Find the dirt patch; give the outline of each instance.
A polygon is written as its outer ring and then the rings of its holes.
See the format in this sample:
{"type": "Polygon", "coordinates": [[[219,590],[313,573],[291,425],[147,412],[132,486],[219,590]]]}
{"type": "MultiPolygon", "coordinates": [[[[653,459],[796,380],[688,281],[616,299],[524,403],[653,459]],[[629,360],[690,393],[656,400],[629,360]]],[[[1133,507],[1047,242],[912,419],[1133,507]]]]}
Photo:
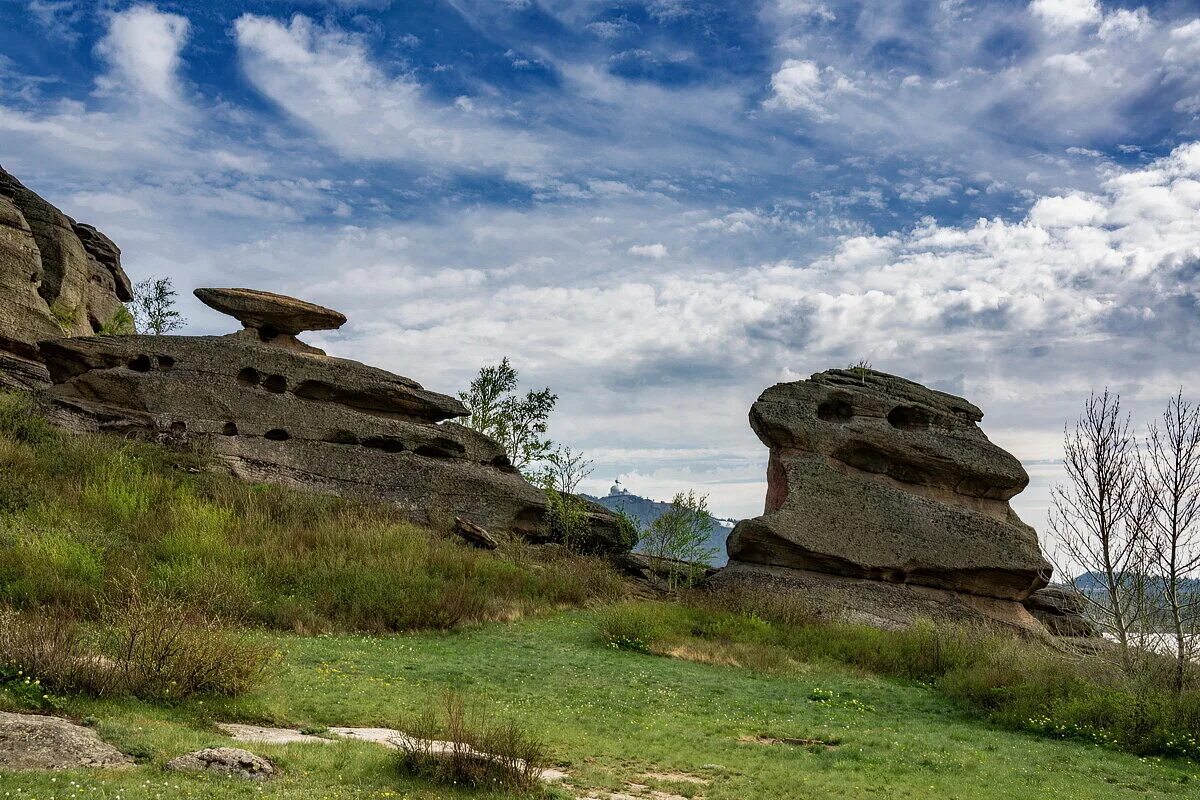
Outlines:
{"type": "Polygon", "coordinates": [[[658,781],[688,783],[698,785],[707,785],[711,782],[703,777],[680,772],[647,772],[642,777],[658,781]]]}
{"type": "Polygon", "coordinates": [[[825,740],[817,738],[783,737],[776,737],[764,735],[753,737],[749,736],[741,737],[739,741],[769,746],[774,745],[785,745],[817,750],[833,750],[840,746],[840,742],[836,740],[825,740]]]}
{"type": "MultiPolygon", "coordinates": [[[[237,741],[272,744],[315,743],[329,744],[338,740],[364,741],[392,749],[398,749],[406,743],[417,741],[400,731],[388,728],[354,727],[328,727],[328,736],[305,733],[297,729],[268,727],[230,723],[220,723],[216,726],[237,741]]],[[[542,771],[539,778],[544,782],[560,782],[568,777],[567,773],[551,768],[542,771]]],[[[429,743],[431,753],[446,752],[456,747],[453,743],[433,741],[429,743]]]]}

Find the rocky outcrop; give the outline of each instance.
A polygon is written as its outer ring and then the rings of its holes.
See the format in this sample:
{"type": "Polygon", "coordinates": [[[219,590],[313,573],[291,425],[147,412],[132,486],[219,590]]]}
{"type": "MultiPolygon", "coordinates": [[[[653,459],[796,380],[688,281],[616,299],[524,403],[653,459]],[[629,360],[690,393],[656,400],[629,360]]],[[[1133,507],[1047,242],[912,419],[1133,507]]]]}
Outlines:
{"type": "Polygon", "coordinates": [[[873,606],[882,604],[880,618],[900,619],[907,601],[910,619],[937,609],[954,618],[982,617],[1034,631],[1040,627],[1019,602],[1047,583],[1051,568],[1042,556],[1035,531],[1019,519],[1007,502],[1024,488],[1029,480],[1019,461],[991,443],[978,427],[983,412],[967,401],[885,373],[858,369],[821,372],[808,380],[776,385],[764,391],[750,411],[751,428],[770,449],[765,515],[738,523],[726,545],[734,569],[717,581],[743,580],[756,571],[778,584],[792,574],[797,589],[821,595],[816,585],[843,586],[827,576],[854,580],[861,589],[861,613],[871,615],[873,606]]]}
{"type": "Polygon", "coordinates": [[[121,320],[123,302],[132,299],[132,287],[121,266],[119,249],[97,229],[73,221],[0,167],[0,388],[28,388],[44,384],[48,377],[38,361],[36,342],[50,337],[90,335],[121,320]]]}
{"type": "Polygon", "coordinates": [[[0,770],[8,771],[31,770],[72,770],[82,768],[121,768],[133,766],[133,759],[101,740],[92,730],[56,717],[0,712],[0,770]]]}
{"type": "Polygon", "coordinates": [[[1092,638],[1100,635],[1094,624],[1085,615],[1087,600],[1078,592],[1061,586],[1048,586],[1034,592],[1023,601],[1025,608],[1055,636],[1092,638]]]}
{"type": "Polygon", "coordinates": [[[166,769],[179,772],[199,772],[247,780],[264,781],[275,776],[277,769],[272,761],[241,748],[223,747],[215,747],[189,753],[173,759],[166,764],[166,769]]]}
{"type": "MultiPolygon", "coordinates": [[[[53,385],[48,391],[60,423],[76,429],[116,433],[202,447],[218,455],[242,478],[390,502],[415,521],[450,530],[457,518],[487,530],[539,538],[546,509],[546,495],[521,477],[497,442],[452,420],[468,412],[458,399],[427,390],[413,380],[350,360],[330,357],[294,337],[305,324],[336,328],[344,316],[291,298],[245,290],[199,290],[201,298],[235,298],[225,308],[238,311],[246,330],[226,336],[105,336],[48,340],[39,347],[53,385]]],[[[596,504],[590,516],[593,549],[622,550],[616,517],[596,504]]]]}

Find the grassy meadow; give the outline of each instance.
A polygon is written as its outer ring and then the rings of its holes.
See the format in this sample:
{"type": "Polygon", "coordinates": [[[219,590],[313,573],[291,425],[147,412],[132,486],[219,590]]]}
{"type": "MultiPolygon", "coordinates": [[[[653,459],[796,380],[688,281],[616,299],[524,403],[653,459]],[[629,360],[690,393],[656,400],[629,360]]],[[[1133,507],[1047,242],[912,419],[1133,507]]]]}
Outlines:
{"type": "Polygon", "coordinates": [[[632,600],[633,589],[604,562],[562,549],[511,542],[491,553],[395,519],[388,508],[238,482],[216,470],[206,456],[104,437],[64,435],[46,426],[26,400],[0,394],[0,710],[53,712],[81,720],[140,762],[132,771],[0,773],[0,794],[23,798],[443,798],[504,796],[497,792],[441,786],[401,772],[396,754],[369,742],[244,746],[278,761],[283,776],[264,785],[163,771],[170,758],[201,747],[233,744],[214,723],[243,722],[319,730],[328,726],[409,727],[449,690],[541,739],[568,781],[540,792],[550,798],[609,798],[614,792],[652,800],[656,791],[684,798],[1065,798],[1200,797],[1200,695],[1164,698],[1153,687],[1121,680],[1103,663],[978,631],[922,626],[898,634],[814,619],[799,604],[768,597],[686,594],[668,601],[632,600]],[[149,629],[173,641],[167,671],[146,668],[150,654],[121,682],[100,682],[78,669],[149,629]],[[46,681],[33,687],[20,667],[35,656],[46,681]],[[167,678],[192,676],[187,693],[167,678]],[[49,640],[66,656],[47,658],[49,640]]]}
{"type": "Polygon", "coordinates": [[[284,777],[264,786],[163,772],[160,765],[180,752],[230,742],[213,729],[210,722],[232,720],[314,728],[337,725],[400,726],[452,686],[502,716],[517,717],[546,740],[556,761],[570,776],[568,785],[551,790],[556,797],[605,797],[632,782],[682,796],[714,800],[860,798],[1200,798],[1200,767],[1189,761],[1138,757],[1075,741],[1050,739],[986,724],[929,687],[825,663],[797,664],[770,672],[659,656],[610,647],[599,637],[604,611],[586,610],[509,623],[491,623],[456,632],[397,635],[262,635],[282,655],[278,668],[263,689],[239,698],[193,700],[166,707],[125,700],[70,699],[67,713],[96,720],[101,735],[144,760],[143,766],[127,772],[60,774],[56,776],[0,775],[0,792],[35,798],[126,797],[434,798],[499,796],[437,788],[398,775],[393,754],[370,743],[247,745],[279,762],[284,777]],[[815,740],[810,746],[759,743],[758,738],[815,740]],[[696,776],[707,784],[644,777],[648,774],[696,776]]]}

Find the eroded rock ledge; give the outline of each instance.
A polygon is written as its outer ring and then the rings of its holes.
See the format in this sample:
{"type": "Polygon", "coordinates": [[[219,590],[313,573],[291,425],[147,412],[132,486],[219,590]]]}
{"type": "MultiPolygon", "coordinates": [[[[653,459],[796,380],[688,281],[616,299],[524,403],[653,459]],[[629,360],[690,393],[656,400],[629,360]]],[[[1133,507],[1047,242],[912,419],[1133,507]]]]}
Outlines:
{"type": "MultiPolygon", "coordinates": [[[[309,326],[335,328],[346,319],[333,311],[275,294],[240,290],[198,290],[199,296],[236,299],[236,310],[246,329],[227,336],[104,336],[43,341],[38,348],[53,385],[47,390],[59,423],[78,430],[117,433],[161,441],[202,445],[223,459],[237,475],[249,480],[286,484],[345,496],[373,498],[393,504],[412,520],[448,530],[459,517],[494,533],[512,533],[539,539],[546,507],[545,493],[528,483],[511,465],[499,443],[452,420],[468,412],[457,399],[425,389],[416,381],[350,360],[330,357],[294,337],[309,326]]],[[[615,517],[597,504],[590,516],[592,548],[599,551],[622,549],[615,517]]]]}

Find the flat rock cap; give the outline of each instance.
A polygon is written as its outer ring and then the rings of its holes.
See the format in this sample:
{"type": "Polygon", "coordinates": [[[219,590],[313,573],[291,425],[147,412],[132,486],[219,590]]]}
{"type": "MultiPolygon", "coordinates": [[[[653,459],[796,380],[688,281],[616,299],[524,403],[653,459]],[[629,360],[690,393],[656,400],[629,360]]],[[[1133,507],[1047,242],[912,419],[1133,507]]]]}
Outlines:
{"type": "Polygon", "coordinates": [[[240,288],[198,288],[193,291],[196,297],[211,308],[238,319],[245,327],[269,331],[273,333],[293,335],[308,331],[337,329],[348,320],[344,315],[328,308],[294,298],[265,291],[240,288]]]}

